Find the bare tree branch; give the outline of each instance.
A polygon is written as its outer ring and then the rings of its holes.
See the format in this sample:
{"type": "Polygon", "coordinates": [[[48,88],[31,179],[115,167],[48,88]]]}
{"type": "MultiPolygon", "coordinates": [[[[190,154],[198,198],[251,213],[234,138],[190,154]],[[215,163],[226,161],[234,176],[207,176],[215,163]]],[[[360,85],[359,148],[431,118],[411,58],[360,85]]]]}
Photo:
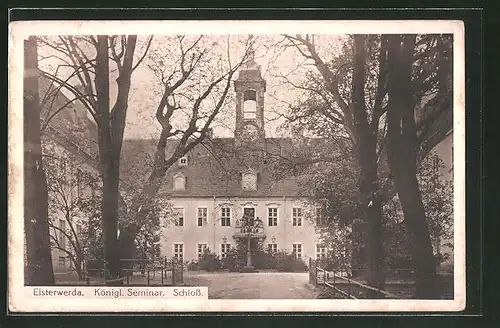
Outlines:
{"type": "Polygon", "coordinates": [[[153,36],[150,36],[148,39],[146,47],[142,55],[134,66],[133,65],[132,72],[142,63],[142,62],[146,56],[150,48],[153,38],[153,36]]]}
{"type": "Polygon", "coordinates": [[[73,86],[66,81],[63,80],[54,75],[44,71],[41,71],[41,74],[54,81],[62,86],[63,86],[69,91],[73,93],[82,103],[97,123],[96,116],[96,115],[92,101],[90,100],[91,96],[92,95],[84,95],[83,93],[73,86]]]}

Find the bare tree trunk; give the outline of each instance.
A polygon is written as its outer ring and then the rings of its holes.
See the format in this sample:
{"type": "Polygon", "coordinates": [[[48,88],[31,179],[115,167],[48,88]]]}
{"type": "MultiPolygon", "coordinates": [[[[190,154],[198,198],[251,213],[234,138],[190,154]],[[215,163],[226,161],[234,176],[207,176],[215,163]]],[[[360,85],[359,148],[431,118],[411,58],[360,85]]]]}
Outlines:
{"type": "Polygon", "coordinates": [[[55,283],[54,278],[51,253],[49,229],[48,204],[48,192],[45,172],[43,166],[41,148],[40,115],[40,109],[38,75],[37,38],[32,36],[25,42],[24,103],[24,209],[25,231],[27,247],[27,272],[25,272],[25,284],[30,285],[51,285],[55,283]]]}
{"type": "Polygon", "coordinates": [[[416,176],[417,172],[417,159],[418,151],[416,126],[414,112],[413,96],[411,80],[413,54],[415,39],[415,35],[393,35],[388,37],[389,51],[388,55],[389,73],[388,89],[389,101],[387,117],[388,121],[387,144],[388,160],[405,218],[405,222],[410,238],[410,249],[412,260],[416,273],[416,298],[436,298],[436,270],[431,241],[421,194],[416,176]]]}
{"type": "Polygon", "coordinates": [[[133,65],[137,36],[132,35],[127,36],[123,35],[117,36],[99,35],[96,40],[95,36],[90,36],[87,41],[95,46],[95,64],[89,61],[85,51],[78,45],[79,41],[71,36],[59,38],[63,45],[59,47],[52,46],[50,47],[68,57],[74,69],[73,75],[77,77],[84,88],[83,92],[57,77],[47,73],[44,74],[49,77],[75,95],[88,110],[95,119],[98,129],[98,139],[100,170],[101,177],[103,184],[103,196],[101,208],[104,249],[104,261],[107,271],[106,279],[111,280],[120,277],[120,257],[118,247],[117,226],[119,211],[119,179],[120,157],[123,139],[131,81],[131,74],[145,58],[151,44],[152,36],[148,40],[146,49],[138,61],[133,65]],[[116,101],[113,107],[110,106],[110,97],[109,60],[115,61],[119,75],[116,81],[118,87],[116,101]],[[95,74],[95,89],[92,81],[91,74],[95,74]],[[119,41],[121,49],[117,54],[116,48],[119,41]]]}
{"type": "Polygon", "coordinates": [[[85,277],[83,269],[83,263],[82,256],[80,255],[78,255],[77,260],[76,269],[78,277],[79,280],[82,281],[86,278],[85,277]]]}
{"type": "Polygon", "coordinates": [[[367,250],[366,243],[366,224],[365,220],[357,218],[353,220],[352,227],[352,232],[349,237],[352,243],[352,250],[350,254],[350,263],[352,275],[355,278],[363,275],[366,264],[366,254],[367,250]]]}
{"type": "Polygon", "coordinates": [[[119,75],[116,80],[118,88],[117,98],[114,106],[110,108],[109,77],[109,36],[101,35],[97,37],[95,79],[97,98],[96,114],[97,118],[99,152],[103,185],[102,214],[102,222],[104,246],[104,261],[106,268],[107,280],[115,280],[108,284],[123,284],[116,279],[121,276],[120,253],[118,241],[119,192],[119,181],[120,157],[123,140],[131,81],[131,75],[134,69],[133,62],[137,36],[128,36],[126,40],[125,52],[123,62],[119,64],[119,75]]]}
{"type": "MultiPolygon", "coordinates": [[[[365,50],[365,40],[363,35],[355,35],[353,43],[354,57],[354,64],[352,82],[352,106],[355,130],[357,135],[357,146],[360,169],[359,189],[361,198],[361,204],[366,222],[367,233],[367,250],[369,271],[368,282],[370,285],[378,288],[383,288],[385,283],[385,276],[384,267],[385,259],[383,250],[382,235],[382,221],[381,202],[378,190],[377,175],[377,158],[376,154],[377,138],[368,122],[364,91],[365,83],[365,69],[364,69],[366,57],[365,50]]],[[[375,293],[368,297],[378,297],[375,293]]]]}
{"type": "Polygon", "coordinates": [[[398,193],[405,219],[405,224],[410,236],[410,248],[416,279],[416,297],[427,299],[436,297],[437,288],[436,281],[436,265],[431,242],[421,195],[415,170],[401,168],[394,178],[396,186],[399,191],[398,193]]]}
{"type": "MultiPolygon", "coordinates": [[[[119,249],[119,255],[121,259],[131,259],[135,258],[136,254],[136,248],[135,241],[136,231],[132,231],[130,226],[121,227],[118,241],[119,249]]],[[[121,269],[127,271],[126,274],[131,274],[133,273],[129,270],[133,268],[133,261],[124,261],[121,265],[121,269]]]]}
{"type": "Polygon", "coordinates": [[[98,142],[101,167],[101,177],[103,182],[102,217],[102,223],[104,247],[104,263],[106,270],[106,280],[115,279],[120,276],[120,272],[117,239],[118,203],[119,169],[116,151],[113,147],[110,128],[109,70],[108,47],[108,36],[98,36],[98,41],[96,60],[96,73],[95,78],[97,97],[98,142]]]}
{"type": "Polygon", "coordinates": [[[104,249],[104,257],[107,268],[108,279],[114,279],[120,276],[120,258],[118,252],[117,235],[118,231],[117,227],[118,217],[118,204],[116,196],[118,189],[118,174],[116,166],[111,163],[104,163],[103,180],[102,220],[103,231],[104,249]]]}

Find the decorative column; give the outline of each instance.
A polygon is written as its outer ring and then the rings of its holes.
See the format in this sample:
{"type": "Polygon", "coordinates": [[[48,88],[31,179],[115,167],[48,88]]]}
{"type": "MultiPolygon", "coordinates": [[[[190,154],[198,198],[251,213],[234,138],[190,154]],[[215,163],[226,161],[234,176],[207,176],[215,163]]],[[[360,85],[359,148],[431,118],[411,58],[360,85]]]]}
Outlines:
{"type": "Polygon", "coordinates": [[[252,239],[262,238],[262,232],[261,230],[263,227],[262,221],[257,217],[254,221],[244,217],[241,221],[241,225],[239,225],[240,229],[240,236],[247,239],[247,254],[246,265],[242,268],[240,272],[256,272],[256,270],[252,263],[251,257],[252,255],[251,245],[252,239]]]}
{"type": "Polygon", "coordinates": [[[251,235],[249,234],[247,238],[247,257],[246,268],[253,268],[251,261],[251,253],[252,255],[251,248],[251,235]]]}

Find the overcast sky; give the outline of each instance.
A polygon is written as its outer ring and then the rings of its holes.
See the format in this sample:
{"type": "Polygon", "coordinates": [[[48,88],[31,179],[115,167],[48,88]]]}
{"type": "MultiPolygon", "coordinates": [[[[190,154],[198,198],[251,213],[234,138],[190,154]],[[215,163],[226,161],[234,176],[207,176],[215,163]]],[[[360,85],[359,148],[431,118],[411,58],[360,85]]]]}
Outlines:
{"type": "MultiPolygon", "coordinates": [[[[304,78],[305,69],[315,69],[310,66],[303,65],[304,59],[294,48],[284,48],[282,43],[283,37],[279,35],[256,35],[255,57],[257,62],[261,67],[262,75],[267,83],[265,98],[266,136],[277,136],[286,134],[286,131],[277,131],[284,121],[278,117],[280,113],[286,113],[289,104],[296,102],[301,93],[285,82],[282,76],[287,76],[287,78],[297,83],[304,78]]],[[[125,138],[158,138],[160,129],[154,118],[156,108],[161,97],[158,79],[147,66],[153,62],[147,56],[146,59],[133,74],[125,134],[125,138]]],[[[233,136],[235,104],[233,98],[235,92],[232,85],[228,99],[220,116],[213,124],[215,136],[228,137],[233,136]]],[[[341,36],[327,35],[319,36],[316,43],[319,50],[323,55],[331,57],[338,51],[341,40],[341,36]]],[[[227,59],[227,36],[204,36],[205,44],[218,42],[218,46],[213,47],[209,64],[220,58],[227,59]]],[[[248,35],[236,35],[229,38],[229,54],[233,63],[244,53],[244,40],[248,39],[248,35]]],[[[172,37],[164,36],[155,36],[151,47],[158,55],[172,51],[172,37]]],[[[43,69],[53,69],[60,63],[52,58],[43,60],[39,66],[43,69]]],[[[141,55],[145,43],[146,37],[139,37],[136,53],[137,58],[141,55]]],[[[116,89],[116,83],[111,79],[111,100],[114,104],[116,89]]],[[[54,51],[42,46],[39,51],[41,55],[49,55],[54,51]]],[[[60,68],[60,75],[68,74],[71,70],[60,68]]],[[[232,79],[237,79],[237,73],[232,79]]],[[[179,119],[178,124],[184,124],[179,119]]]]}

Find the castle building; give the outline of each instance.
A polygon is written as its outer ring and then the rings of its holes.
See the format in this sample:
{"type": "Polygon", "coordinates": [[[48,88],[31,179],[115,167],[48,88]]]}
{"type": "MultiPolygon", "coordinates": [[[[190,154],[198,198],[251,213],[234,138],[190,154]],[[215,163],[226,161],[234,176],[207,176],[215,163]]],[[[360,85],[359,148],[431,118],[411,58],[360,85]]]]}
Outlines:
{"type": "MultiPolygon", "coordinates": [[[[319,237],[315,231],[316,209],[305,198],[301,197],[297,177],[277,177],[275,160],[287,154],[292,142],[286,138],[266,138],[264,119],[264,98],[267,82],[262,78],[260,68],[254,60],[250,60],[240,71],[234,85],[237,103],[235,107],[235,129],[233,138],[211,138],[209,147],[206,142],[195,147],[168,170],[160,194],[167,202],[171,210],[166,224],[162,227],[160,245],[161,255],[195,262],[207,247],[222,257],[233,247],[249,238],[259,240],[265,248],[273,251],[286,250],[305,260],[326,255],[326,249],[319,244],[319,237]],[[245,220],[255,226],[252,231],[242,227],[245,220]]],[[[97,132],[95,124],[87,117],[86,110],[78,102],[73,103],[48,79],[40,78],[40,94],[44,100],[42,114],[42,122],[50,116],[50,120],[44,131],[44,143],[51,145],[53,153],[62,158],[71,156],[73,163],[64,180],[74,185],[64,186],[70,201],[78,198],[81,191],[90,192],[77,177],[85,171],[98,177],[99,171],[96,138],[97,132]],[[51,115],[61,108],[57,115],[51,115]]],[[[132,185],[142,187],[148,175],[148,159],[154,151],[154,141],[147,139],[125,139],[122,150],[121,173],[123,177],[120,185],[123,192],[132,185]]],[[[69,254],[73,253],[72,244],[79,233],[81,217],[69,221],[61,212],[51,218],[51,236],[53,265],[55,273],[75,270],[69,254]]],[[[174,140],[168,142],[167,152],[173,152],[176,145],[174,140]]]]}
{"type": "MultiPolygon", "coordinates": [[[[249,238],[258,240],[263,243],[264,248],[273,251],[284,250],[307,262],[309,258],[314,258],[325,255],[326,251],[320,244],[315,228],[316,209],[304,198],[300,198],[297,177],[276,177],[276,159],[285,155],[290,144],[290,140],[285,138],[271,138],[266,136],[264,117],[265,112],[264,99],[266,88],[266,81],[262,78],[260,66],[252,58],[240,69],[238,77],[234,82],[236,97],[234,138],[211,138],[209,147],[200,144],[191,150],[167,171],[165,181],[160,193],[173,208],[170,222],[163,227],[160,244],[162,255],[188,261],[197,261],[207,247],[221,257],[239,242],[247,242],[249,238]],[[245,227],[244,223],[249,223],[252,227],[245,227]]],[[[124,143],[124,152],[127,153],[134,141],[128,140],[124,143]]],[[[127,163],[122,162],[123,170],[127,170],[127,163]]],[[[171,148],[175,147],[175,142],[169,142],[171,148]]]]}
{"type": "MultiPolygon", "coordinates": [[[[168,219],[161,229],[160,246],[161,255],[186,261],[197,261],[207,247],[222,258],[232,247],[252,239],[262,242],[264,248],[274,251],[285,250],[304,260],[321,258],[327,256],[327,250],[322,244],[316,228],[321,217],[317,207],[301,192],[300,178],[293,174],[283,174],[282,159],[286,159],[293,146],[291,139],[266,136],[264,99],[266,90],[266,82],[262,77],[260,66],[251,58],[240,70],[234,85],[236,97],[234,138],[208,138],[207,142],[197,145],[168,170],[158,196],[166,200],[170,207],[168,219]]],[[[79,159],[71,175],[77,177],[79,172],[86,171],[97,176],[99,171],[96,138],[96,126],[87,116],[84,108],[77,103],[67,105],[69,100],[46,79],[40,79],[40,94],[45,95],[43,117],[51,119],[44,133],[44,139],[53,142],[58,153],[68,152],[79,159]],[[52,117],[54,110],[64,106],[64,110],[52,117]]],[[[121,182],[120,187],[124,193],[132,186],[141,188],[149,175],[147,164],[155,148],[154,140],[145,139],[124,139],[120,171],[121,182]]],[[[75,235],[71,223],[60,213],[51,218],[52,257],[55,271],[67,271],[73,269],[67,250],[71,252],[71,237],[75,235]]],[[[436,129],[447,135],[430,138],[433,148],[444,157],[447,173],[452,167],[452,129],[436,129]]],[[[167,158],[177,147],[175,139],[167,142],[167,158]]],[[[77,195],[83,187],[77,182],[77,187],[70,189],[77,195]]],[[[451,123],[451,113],[442,119],[451,123]]],[[[452,179],[450,173],[444,178],[452,179]]]]}

